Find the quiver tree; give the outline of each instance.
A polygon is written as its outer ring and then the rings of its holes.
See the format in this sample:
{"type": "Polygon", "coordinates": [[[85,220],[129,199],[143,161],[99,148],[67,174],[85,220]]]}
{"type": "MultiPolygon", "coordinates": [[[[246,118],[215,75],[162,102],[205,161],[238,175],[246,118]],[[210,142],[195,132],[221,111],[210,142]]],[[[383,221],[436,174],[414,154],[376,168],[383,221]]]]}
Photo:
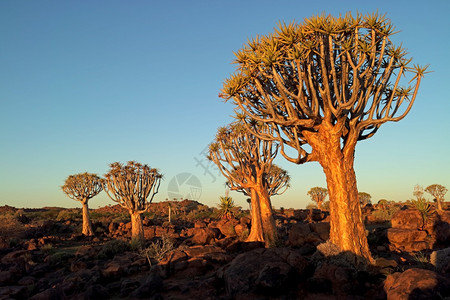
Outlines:
{"type": "Polygon", "coordinates": [[[323,203],[328,194],[328,190],[326,188],[320,187],[312,187],[307,193],[311,198],[312,201],[317,203],[317,208],[321,210],[323,209],[322,206],[323,203]]]}
{"type": "Polygon", "coordinates": [[[359,192],[358,194],[358,198],[362,207],[364,207],[369,204],[371,204],[371,195],[369,193],[363,192],[359,192]]]}
{"type": "Polygon", "coordinates": [[[146,212],[150,208],[150,204],[155,196],[158,192],[161,182],[162,176],[157,169],[151,168],[147,165],[138,163],[130,160],[126,165],[115,162],[110,165],[110,171],[105,175],[105,191],[112,200],[116,202],[130,213],[132,228],[132,240],[137,240],[141,245],[144,241],[144,237],[142,219],[142,213],[146,212]]]}
{"type": "Polygon", "coordinates": [[[82,220],[83,218],[82,233],[83,235],[90,236],[94,235],[94,233],[90,219],[88,204],[88,200],[99,194],[103,189],[103,180],[95,174],[87,173],[80,173],[82,174],[71,175],[66,179],[64,185],[61,187],[64,193],[69,197],[74,200],[80,201],[82,204],[82,220]]]}
{"type": "Polygon", "coordinates": [[[280,142],[280,153],[289,161],[300,164],[312,161],[318,161],[325,172],[330,201],[330,240],[342,250],[353,252],[356,256],[373,262],[368,246],[358,196],[354,164],[355,145],[359,141],[372,137],[384,122],[402,120],[410,110],[416,97],[421,80],[426,71],[426,67],[410,66],[411,59],[406,58],[406,51],[400,46],[395,46],[390,38],[394,31],[389,19],[377,14],[363,16],[359,14],[354,18],[349,12],[344,17],[316,16],[306,19],[300,24],[280,24],[275,33],[253,39],[236,53],[237,71],[226,80],[219,96],[233,102],[242,113],[237,116],[243,120],[256,120],[270,125],[272,132],[253,132],[262,138],[280,142]],[[407,78],[411,78],[407,86],[402,86],[407,78]]]}
{"type": "Polygon", "coordinates": [[[433,196],[437,204],[437,209],[438,211],[442,211],[442,202],[444,201],[444,197],[446,193],[448,190],[446,187],[438,184],[434,184],[429,186],[424,190],[428,193],[433,196]]]}
{"type": "MultiPolygon", "coordinates": [[[[283,183],[273,178],[269,175],[272,167],[272,163],[277,153],[278,146],[273,141],[265,141],[253,135],[240,123],[233,123],[225,127],[219,129],[214,142],[210,145],[208,158],[216,164],[221,172],[227,179],[229,188],[233,190],[242,191],[247,195],[251,195],[252,223],[251,230],[247,241],[264,241],[267,246],[274,245],[277,238],[277,234],[270,199],[270,194],[280,193],[288,184],[288,180],[283,183]]],[[[280,178],[283,176],[288,177],[286,173],[281,170],[274,167],[273,175],[277,171],[280,178]]]]}

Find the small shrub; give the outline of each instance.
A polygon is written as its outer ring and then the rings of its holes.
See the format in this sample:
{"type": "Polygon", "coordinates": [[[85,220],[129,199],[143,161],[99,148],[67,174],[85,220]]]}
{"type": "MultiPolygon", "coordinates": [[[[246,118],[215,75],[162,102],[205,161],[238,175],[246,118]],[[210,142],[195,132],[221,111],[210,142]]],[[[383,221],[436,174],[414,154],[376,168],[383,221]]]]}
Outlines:
{"type": "Polygon", "coordinates": [[[147,258],[148,261],[151,267],[151,261],[152,259],[156,260],[158,263],[169,253],[174,250],[174,245],[172,241],[168,236],[164,235],[163,235],[160,240],[151,243],[150,246],[142,250],[141,249],[140,255],[147,258]]]}
{"type": "Polygon", "coordinates": [[[339,247],[331,242],[330,240],[325,241],[327,242],[322,243],[317,246],[317,251],[319,251],[322,255],[326,257],[335,256],[341,253],[341,251],[339,247]]]}
{"type": "Polygon", "coordinates": [[[48,261],[51,266],[58,266],[67,265],[68,260],[72,258],[74,255],[70,253],[62,251],[61,252],[57,252],[49,256],[49,257],[48,261]]]}
{"type": "Polygon", "coordinates": [[[120,240],[111,240],[104,244],[98,254],[98,258],[103,259],[107,259],[112,258],[117,254],[130,250],[130,244],[124,241],[120,240]]]}
{"type": "Polygon", "coordinates": [[[396,206],[392,206],[390,207],[386,207],[383,209],[376,210],[372,212],[372,216],[378,221],[385,222],[391,221],[392,218],[395,213],[399,210],[400,210],[400,207],[396,206]]]}
{"type": "Polygon", "coordinates": [[[64,209],[59,212],[57,217],[56,218],[57,221],[74,221],[81,220],[81,211],[69,209],[64,209]]]}
{"type": "Polygon", "coordinates": [[[426,265],[430,263],[429,259],[428,258],[423,252],[420,251],[413,254],[412,253],[412,258],[420,265],[426,265]]]}

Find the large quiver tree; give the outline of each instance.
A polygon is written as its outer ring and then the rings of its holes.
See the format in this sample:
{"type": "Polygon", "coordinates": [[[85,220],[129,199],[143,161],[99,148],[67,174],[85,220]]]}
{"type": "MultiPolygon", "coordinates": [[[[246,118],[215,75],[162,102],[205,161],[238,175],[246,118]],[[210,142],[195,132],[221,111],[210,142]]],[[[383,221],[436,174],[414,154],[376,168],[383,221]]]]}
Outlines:
{"type": "Polygon", "coordinates": [[[94,235],[94,233],[90,219],[88,204],[88,200],[99,194],[103,189],[103,180],[95,174],[88,173],[82,173],[68,176],[63,186],[61,187],[64,193],[69,197],[74,200],[80,201],[82,204],[82,218],[83,222],[82,229],[82,234],[88,236],[94,235]]]}
{"type": "Polygon", "coordinates": [[[377,14],[365,16],[346,14],[345,17],[319,16],[306,19],[300,24],[281,24],[274,34],[253,39],[236,54],[237,72],[225,81],[220,97],[232,100],[243,113],[239,116],[244,120],[250,119],[270,124],[274,129],[273,134],[259,133],[262,138],[278,141],[281,145],[280,152],[287,160],[299,164],[311,161],[320,162],[326,176],[330,200],[330,240],[344,250],[353,252],[356,256],[373,262],[368,246],[358,198],[358,193],[353,165],[356,142],[373,136],[382,124],[389,121],[400,121],[410,110],[416,97],[420,82],[427,68],[416,66],[410,67],[410,60],[405,57],[406,53],[403,48],[395,46],[389,38],[393,33],[393,27],[388,19],[377,14]],[[410,86],[402,86],[404,78],[411,74],[410,86]]]}
{"type": "Polygon", "coordinates": [[[148,210],[154,197],[158,192],[162,177],[157,169],[151,168],[147,165],[138,163],[130,160],[125,166],[117,162],[110,164],[110,171],[105,175],[105,191],[112,200],[116,202],[130,213],[132,228],[132,240],[137,240],[141,245],[144,241],[144,237],[142,221],[142,214],[148,210]]]}

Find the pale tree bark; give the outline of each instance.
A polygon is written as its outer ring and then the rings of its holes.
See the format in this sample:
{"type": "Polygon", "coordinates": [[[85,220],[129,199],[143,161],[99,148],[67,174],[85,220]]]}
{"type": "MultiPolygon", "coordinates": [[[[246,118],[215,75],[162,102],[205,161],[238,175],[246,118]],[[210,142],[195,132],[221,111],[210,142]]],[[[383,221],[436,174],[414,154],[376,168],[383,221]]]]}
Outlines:
{"type": "MultiPolygon", "coordinates": [[[[330,200],[330,241],[337,246],[343,251],[348,251],[354,253],[356,262],[374,263],[368,244],[361,209],[357,188],[356,177],[353,166],[354,158],[354,150],[356,143],[356,138],[353,146],[349,140],[344,152],[341,148],[340,141],[340,135],[327,128],[324,130],[319,130],[318,134],[310,134],[306,133],[305,137],[313,149],[313,153],[315,154],[325,173],[330,200]]],[[[322,125],[326,127],[330,126],[325,123],[322,125]]]]}
{"type": "Polygon", "coordinates": [[[273,216],[271,203],[270,198],[265,190],[259,190],[258,194],[260,209],[261,218],[263,229],[265,242],[268,247],[274,247],[278,239],[278,236],[274,218],[273,216]]]}
{"type": "Polygon", "coordinates": [[[145,241],[144,236],[144,232],[142,218],[142,213],[140,212],[133,211],[129,211],[131,218],[132,231],[131,232],[131,239],[134,240],[139,241],[137,242],[142,243],[145,241]]]}
{"type": "Polygon", "coordinates": [[[93,236],[94,234],[94,232],[92,228],[92,224],[90,218],[88,204],[88,200],[83,200],[82,202],[81,200],[82,206],[82,218],[83,222],[82,229],[82,234],[86,236],[93,236]]]}
{"type": "Polygon", "coordinates": [[[250,233],[246,241],[249,242],[264,242],[263,226],[262,224],[260,208],[258,196],[257,192],[253,189],[251,189],[251,226],[250,233]]]}

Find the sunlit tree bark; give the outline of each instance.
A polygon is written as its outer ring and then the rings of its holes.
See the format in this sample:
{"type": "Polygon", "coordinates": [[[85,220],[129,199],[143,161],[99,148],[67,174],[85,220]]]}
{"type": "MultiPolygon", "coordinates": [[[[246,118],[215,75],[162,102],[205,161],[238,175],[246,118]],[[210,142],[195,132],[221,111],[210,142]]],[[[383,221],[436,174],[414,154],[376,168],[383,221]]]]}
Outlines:
{"type": "Polygon", "coordinates": [[[356,143],[373,136],[382,124],[389,121],[398,121],[404,118],[410,110],[416,97],[421,80],[426,71],[426,67],[409,67],[411,59],[407,59],[405,50],[393,44],[389,37],[395,32],[387,17],[376,14],[364,16],[347,14],[339,17],[322,15],[309,18],[300,24],[280,24],[273,34],[252,39],[236,55],[237,72],[226,80],[220,96],[231,101],[237,106],[239,119],[245,122],[262,122],[270,125],[272,132],[252,132],[262,138],[280,142],[280,153],[289,161],[300,164],[312,161],[319,162],[325,173],[329,192],[331,225],[330,240],[344,251],[351,251],[362,261],[373,261],[368,245],[362,218],[353,163],[356,143]],[[409,73],[413,75],[407,86],[403,86],[409,73]]]}
{"type": "Polygon", "coordinates": [[[64,193],[69,197],[82,203],[82,218],[83,222],[82,227],[82,234],[88,236],[94,235],[90,218],[88,205],[88,201],[99,193],[103,190],[103,180],[95,174],[85,173],[71,175],[65,180],[65,184],[61,187],[64,193]]]}
{"type": "Polygon", "coordinates": [[[112,200],[116,202],[121,206],[129,211],[131,219],[132,229],[132,239],[142,244],[144,243],[144,237],[142,221],[142,213],[146,212],[150,208],[150,204],[155,196],[158,192],[162,177],[158,170],[136,162],[130,161],[125,165],[115,162],[110,165],[110,171],[105,176],[105,191],[112,200]]]}

